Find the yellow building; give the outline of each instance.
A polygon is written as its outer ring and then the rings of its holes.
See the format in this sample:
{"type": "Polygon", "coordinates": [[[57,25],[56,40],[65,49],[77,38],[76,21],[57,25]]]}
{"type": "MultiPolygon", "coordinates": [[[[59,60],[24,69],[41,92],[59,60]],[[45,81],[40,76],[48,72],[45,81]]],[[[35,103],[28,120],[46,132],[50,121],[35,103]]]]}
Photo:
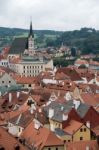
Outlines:
{"type": "Polygon", "coordinates": [[[68,139],[68,136],[65,135],[66,140],[71,140],[68,142],[73,141],[71,142],[82,141],[86,141],[91,139],[90,134],[90,128],[89,128],[82,123],[81,123],[77,121],[72,120],[72,121],[69,122],[68,126],[67,126],[62,130],[65,132],[71,135],[71,139],[68,139]]]}

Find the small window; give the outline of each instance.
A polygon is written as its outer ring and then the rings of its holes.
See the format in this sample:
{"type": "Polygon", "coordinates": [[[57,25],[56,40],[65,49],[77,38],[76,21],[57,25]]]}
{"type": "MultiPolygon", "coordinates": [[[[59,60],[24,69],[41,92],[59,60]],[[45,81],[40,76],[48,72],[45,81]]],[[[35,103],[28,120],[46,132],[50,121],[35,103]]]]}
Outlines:
{"type": "Polygon", "coordinates": [[[84,128],[84,132],[86,132],[86,128],[84,128]]]}
{"type": "Polygon", "coordinates": [[[19,133],[21,131],[20,127],[19,129],[19,133]]]}
{"type": "Polygon", "coordinates": [[[64,140],[64,143],[66,143],[66,140],[64,140]]]}
{"type": "Polygon", "coordinates": [[[51,150],[51,148],[48,148],[48,150],[51,150]]]}
{"type": "Polygon", "coordinates": [[[58,150],[57,146],[56,149],[57,150],[58,150]]]}
{"type": "Polygon", "coordinates": [[[83,129],[81,127],[80,132],[83,132],[83,129]]]}
{"type": "Polygon", "coordinates": [[[25,69],[25,66],[22,67],[25,69]]]}
{"type": "Polygon", "coordinates": [[[1,82],[4,83],[4,81],[1,82]]]}
{"type": "Polygon", "coordinates": [[[29,84],[28,87],[31,87],[31,84],[29,84]]]}
{"type": "Polygon", "coordinates": [[[80,140],[83,140],[83,137],[80,137],[80,140]]]}
{"type": "Polygon", "coordinates": [[[8,82],[11,83],[11,81],[8,82]]]}
{"type": "Polygon", "coordinates": [[[59,125],[59,129],[61,127],[60,123],[59,125]]]}
{"type": "Polygon", "coordinates": [[[67,141],[70,142],[70,140],[67,141]]]}

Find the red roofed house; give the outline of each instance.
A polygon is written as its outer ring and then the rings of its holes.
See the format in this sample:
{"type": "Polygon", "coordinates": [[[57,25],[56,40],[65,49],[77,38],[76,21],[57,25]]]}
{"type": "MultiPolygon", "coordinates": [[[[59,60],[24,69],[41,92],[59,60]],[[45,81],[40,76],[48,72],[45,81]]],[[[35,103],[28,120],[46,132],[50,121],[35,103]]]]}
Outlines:
{"type": "Polygon", "coordinates": [[[25,142],[26,143],[34,148],[37,148],[39,150],[49,150],[53,149],[58,150],[64,150],[64,145],[62,141],[52,132],[48,129],[41,126],[37,121],[38,120],[35,120],[29,124],[27,128],[26,128],[21,136],[23,140],[24,138],[25,142]]]}

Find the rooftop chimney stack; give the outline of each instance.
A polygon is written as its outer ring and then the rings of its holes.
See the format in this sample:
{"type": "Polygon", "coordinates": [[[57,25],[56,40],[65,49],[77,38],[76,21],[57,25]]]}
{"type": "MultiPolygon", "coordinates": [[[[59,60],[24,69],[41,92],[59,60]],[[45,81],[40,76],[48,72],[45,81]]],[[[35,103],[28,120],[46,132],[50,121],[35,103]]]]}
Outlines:
{"type": "Polygon", "coordinates": [[[63,114],[63,121],[66,121],[68,119],[68,115],[63,114]]]}
{"type": "Polygon", "coordinates": [[[17,93],[17,98],[19,98],[20,94],[19,90],[17,93]]]}
{"type": "Polygon", "coordinates": [[[73,104],[74,104],[76,111],[80,105],[80,100],[73,100],[73,104]]]}
{"type": "Polygon", "coordinates": [[[54,109],[50,108],[49,109],[49,118],[52,118],[54,115],[54,109]]]}
{"type": "Polygon", "coordinates": [[[87,120],[86,125],[90,130],[90,125],[91,127],[90,122],[91,121],[88,121],[87,120]]]}
{"type": "Polygon", "coordinates": [[[13,101],[12,100],[12,95],[13,94],[9,93],[9,102],[13,101]]]}

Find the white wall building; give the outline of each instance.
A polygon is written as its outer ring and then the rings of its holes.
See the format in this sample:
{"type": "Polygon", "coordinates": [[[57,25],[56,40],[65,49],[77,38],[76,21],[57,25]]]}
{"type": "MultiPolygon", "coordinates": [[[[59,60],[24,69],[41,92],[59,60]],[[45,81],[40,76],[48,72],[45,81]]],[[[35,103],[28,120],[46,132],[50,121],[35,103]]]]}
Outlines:
{"type": "Polygon", "coordinates": [[[27,76],[25,77],[32,76],[37,76],[41,71],[45,71],[47,69],[53,69],[53,60],[43,60],[43,59],[41,60],[37,59],[39,60],[34,60],[33,57],[25,57],[27,58],[23,59],[16,63],[12,62],[9,63],[9,68],[18,73],[22,76],[27,76]]]}

